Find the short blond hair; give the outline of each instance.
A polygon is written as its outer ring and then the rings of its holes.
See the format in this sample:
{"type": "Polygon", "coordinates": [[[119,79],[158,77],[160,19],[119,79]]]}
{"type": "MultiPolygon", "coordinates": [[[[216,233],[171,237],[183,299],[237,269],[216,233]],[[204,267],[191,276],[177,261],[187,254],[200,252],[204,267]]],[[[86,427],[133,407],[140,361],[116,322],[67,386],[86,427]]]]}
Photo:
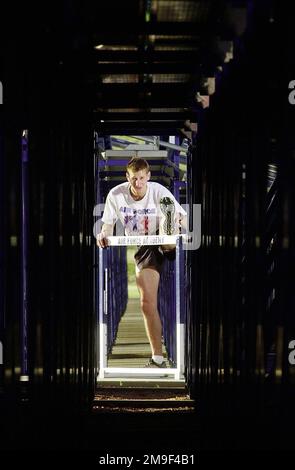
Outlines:
{"type": "Polygon", "coordinates": [[[148,163],[145,159],[137,157],[133,157],[128,163],[126,167],[126,170],[129,175],[129,171],[136,172],[143,170],[146,170],[147,174],[150,170],[150,168],[148,163]]]}

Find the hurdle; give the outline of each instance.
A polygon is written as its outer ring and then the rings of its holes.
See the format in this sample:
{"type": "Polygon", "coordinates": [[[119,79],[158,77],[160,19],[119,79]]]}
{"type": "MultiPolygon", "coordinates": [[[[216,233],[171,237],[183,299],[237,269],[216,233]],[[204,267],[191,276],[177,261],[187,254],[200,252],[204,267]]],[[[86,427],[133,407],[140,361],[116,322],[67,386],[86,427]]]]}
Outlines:
{"type": "Polygon", "coordinates": [[[99,248],[99,326],[98,330],[99,342],[99,372],[98,379],[101,380],[109,378],[166,378],[178,380],[184,379],[184,325],[181,321],[181,305],[180,290],[181,286],[180,277],[180,251],[189,240],[185,234],[179,235],[158,235],[136,236],[107,236],[108,248],[99,248]],[[103,251],[110,249],[115,246],[141,246],[144,245],[176,245],[175,274],[174,278],[175,288],[176,316],[176,366],[164,369],[158,368],[113,367],[107,367],[108,346],[107,315],[109,315],[107,302],[108,296],[107,267],[104,266],[103,251]]]}

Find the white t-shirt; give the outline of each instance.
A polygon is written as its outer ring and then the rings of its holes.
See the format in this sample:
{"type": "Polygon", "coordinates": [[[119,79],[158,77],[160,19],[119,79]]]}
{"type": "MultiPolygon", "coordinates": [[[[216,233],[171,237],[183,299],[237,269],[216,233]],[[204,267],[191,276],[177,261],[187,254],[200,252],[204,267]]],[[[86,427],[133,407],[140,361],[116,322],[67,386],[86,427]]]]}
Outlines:
{"type": "MultiPolygon", "coordinates": [[[[130,194],[130,185],[128,181],[113,188],[109,193],[106,200],[102,221],[106,224],[115,224],[119,219],[121,226],[116,225],[116,229],[117,235],[119,230],[119,234],[132,235],[155,235],[159,229],[162,234],[161,226],[161,222],[165,217],[160,207],[160,199],[163,197],[168,197],[173,200],[175,206],[174,217],[174,223],[180,214],[185,216],[186,213],[169,190],[160,184],[155,182],[147,182],[147,190],[145,196],[140,201],[135,201],[130,194]]],[[[177,232],[175,225],[175,234],[177,232]]]]}

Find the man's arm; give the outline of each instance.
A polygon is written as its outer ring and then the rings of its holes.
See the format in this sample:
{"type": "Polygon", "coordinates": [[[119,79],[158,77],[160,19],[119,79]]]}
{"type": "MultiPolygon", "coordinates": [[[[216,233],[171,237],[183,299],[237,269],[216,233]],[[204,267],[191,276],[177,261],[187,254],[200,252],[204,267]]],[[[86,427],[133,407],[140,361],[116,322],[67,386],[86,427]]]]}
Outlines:
{"type": "Polygon", "coordinates": [[[107,242],[106,238],[113,235],[113,231],[114,225],[112,224],[103,224],[102,229],[100,233],[97,237],[97,245],[102,248],[104,248],[107,246],[107,242]]]}

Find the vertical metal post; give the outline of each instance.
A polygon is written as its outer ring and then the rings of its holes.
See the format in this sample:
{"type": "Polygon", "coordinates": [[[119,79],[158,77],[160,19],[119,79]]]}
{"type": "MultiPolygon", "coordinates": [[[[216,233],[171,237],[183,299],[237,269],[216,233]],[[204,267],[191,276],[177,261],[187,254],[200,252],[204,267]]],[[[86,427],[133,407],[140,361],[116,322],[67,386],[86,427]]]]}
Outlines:
{"type": "Polygon", "coordinates": [[[181,278],[180,265],[181,267],[180,258],[182,246],[181,238],[178,238],[176,246],[175,276],[175,291],[176,313],[176,368],[175,379],[179,380],[182,378],[184,370],[184,326],[182,322],[181,313],[181,278]]]}
{"type": "Polygon", "coordinates": [[[28,253],[28,130],[23,131],[21,146],[21,370],[20,381],[25,382],[29,380],[28,361],[28,280],[27,275],[28,253]]]}
{"type": "Polygon", "coordinates": [[[100,248],[99,251],[99,271],[98,279],[99,283],[98,287],[99,291],[99,378],[102,379],[104,378],[104,371],[107,366],[107,325],[105,319],[105,304],[106,300],[105,283],[108,279],[105,279],[104,258],[104,249],[100,248]]]}
{"type": "MultiPolygon", "coordinates": [[[[174,149],[172,150],[171,151],[171,158],[172,162],[176,164],[179,170],[180,157],[179,156],[180,151],[175,149],[174,149]]],[[[179,201],[179,186],[176,182],[175,178],[173,178],[173,183],[172,190],[173,194],[178,201],[179,201]]],[[[169,136],[169,143],[176,145],[177,144],[178,146],[179,142],[179,137],[175,136],[169,136]]]]}
{"type": "MultiPolygon", "coordinates": [[[[93,285],[94,301],[96,316],[96,328],[95,332],[96,342],[96,370],[99,370],[100,358],[100,353],[99,349],[100,341],[100,329],[99,306],[100,299],[99,282],[99,253],[100,251],[95,244],[93,248],[94,253],[95,267],[93,275],[93,285]]],[[[98,162],[97,153],[97,134],[98,133],[94,132],[94,155],[93,162],[94,160],[93,171],[93,177],[95,188],[95,198],[96,204],[99,200],[99,179],[97,173],[98,162]]]]}

